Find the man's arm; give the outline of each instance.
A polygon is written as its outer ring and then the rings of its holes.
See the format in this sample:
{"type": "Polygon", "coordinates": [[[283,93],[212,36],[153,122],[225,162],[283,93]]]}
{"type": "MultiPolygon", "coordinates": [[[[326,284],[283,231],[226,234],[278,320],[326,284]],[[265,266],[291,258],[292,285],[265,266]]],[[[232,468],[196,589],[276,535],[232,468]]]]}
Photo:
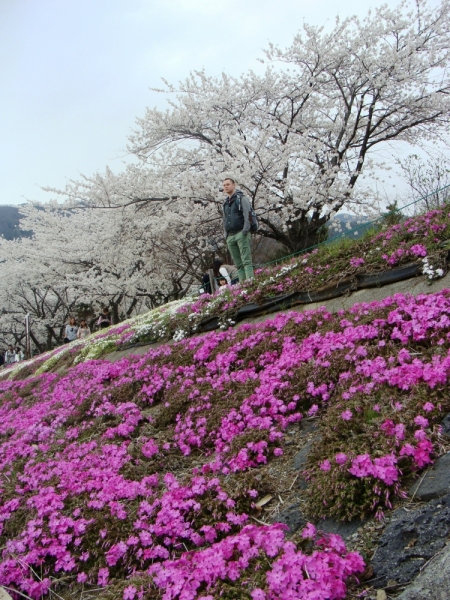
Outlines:
{"type": "Polygon", "coordinates": [[[225,208],[223,204],[222,208],[223,218],[223,227],[224,237],[226,240],[227,236],[227,232],[225,227],[226,219],[225,212],[225,208]]]}
{"type": "Polygon", "coordinates": [[[244,235],[247,235],[250,230],[250,224],[249,215],[251,207],[250,199],[246,196],[244,194],[241,198],[241,205],[244,218],[244,226],[242,231],[244,235]]]}

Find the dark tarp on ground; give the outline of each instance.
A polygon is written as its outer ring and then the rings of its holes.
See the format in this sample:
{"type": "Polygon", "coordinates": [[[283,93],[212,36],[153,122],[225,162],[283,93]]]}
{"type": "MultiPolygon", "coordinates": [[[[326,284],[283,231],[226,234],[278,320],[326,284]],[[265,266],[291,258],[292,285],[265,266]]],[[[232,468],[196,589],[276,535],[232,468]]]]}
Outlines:
{"type": "MultiPolygon", "coordinates": [[[[244,319],[288,309],[299,304],[306,304],[319,302],[339,297],[347,293],[360,289],[383,286],[414,277],[422,273],[422,264],[412,263],[399,268],[371,275],[358,275],[353,278],[344,279],[337,284],[319,290],[307,292],[296,292],[275,297],[261,304],[251,303],[239,308],[234,318],[237,323],[244,319]]],[[[197,331],[202,332],[212,331],[219,327],[219,317],[210,317],[199,324],[197,331]]]]}

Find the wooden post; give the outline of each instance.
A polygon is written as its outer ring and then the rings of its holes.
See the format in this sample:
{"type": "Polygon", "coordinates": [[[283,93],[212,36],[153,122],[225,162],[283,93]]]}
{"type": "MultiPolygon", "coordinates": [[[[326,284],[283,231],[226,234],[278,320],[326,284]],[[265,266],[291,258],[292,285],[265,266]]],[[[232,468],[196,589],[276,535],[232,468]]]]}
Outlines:
{"type": "Polygon", "coordinates": [[[211,289],[211,293],[213,293],[217,291],[219,287],[218,284],[218,282],[216,281],[213,269],[210,269],[209,268],[208,273],[210,279],[211,289]]]}
{"type": "Polygon", "coordinates": [[[31,358],[31,349],[30,328],[30,316],[28,313],[25,317],[25,332],[26,338],[25,351],[25,355],[27,359],[31,358]]]}

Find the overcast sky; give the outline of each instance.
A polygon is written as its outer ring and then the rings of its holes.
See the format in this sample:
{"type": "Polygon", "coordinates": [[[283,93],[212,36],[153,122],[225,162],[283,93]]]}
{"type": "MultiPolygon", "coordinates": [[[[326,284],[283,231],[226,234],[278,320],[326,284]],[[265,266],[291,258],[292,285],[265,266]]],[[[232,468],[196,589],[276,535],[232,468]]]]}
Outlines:
{"type": "Polygon", "coordinates": [[[365,15],[369,8],[383,4],[380,0],[202,0],[0,0],[0,204],[18,204],[27,199],[44,201],[50,198],[39,186],[63,187],[68,179],[77,179],[80,173],[89,175],[108,166],[119,172],[123,166],[127,136],[136,118],[143,115],[146,106],[164,105],[164,97],[148,89],[160,86],[162,76],[173,83],[186,77],[191,70],[205,69],[211,76],[225,71],[233,76],[252,68],[262,68],[256,60],[270,41],[283,46],[288,45],[304,21],[318,25],[333,24],[335,16],[365,15]]]}

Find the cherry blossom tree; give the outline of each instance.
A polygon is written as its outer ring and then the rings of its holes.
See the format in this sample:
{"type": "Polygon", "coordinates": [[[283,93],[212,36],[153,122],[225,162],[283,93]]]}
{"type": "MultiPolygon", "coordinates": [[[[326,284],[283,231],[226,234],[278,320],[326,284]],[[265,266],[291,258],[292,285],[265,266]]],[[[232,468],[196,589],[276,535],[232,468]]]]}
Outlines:
{"type": "Polygon", "coordinates": [[[0,275],[2,282],[0,289],[0,341],[4,344],[25,345],[25,315],[30,314],[31,332],[31,340],[34,347],[41,352],[63,342],[64,328],[69,316],[75,312],[79,299],[75,291],[63,282],[55,280],[49,261],[36,260],[36,245],[32,240],[25,238],[17,240],[0,240],[0,275]]]}
{"type": "Polygon", "coordinates": [[[397,8],[380,7],[361,21],[355,17],[336,22],[332,30],[305,25],[289,47],[283,50],[271,45],[265,55],[270,66],[262,77],[251,72],[238,78],[229,77],[213,78],[198,71],[176,87],[166,83],[165,93],[174,94],[168,110],[148,109],[130,139],[129,149],[141,160],[141,166],[133,167],[139,181],[146,178],[147,192],[142,194],[135,185],[122,194],[122,201],[136,204],[173,201],[174,197],[191,200],[195,208],[210,202],[218,202],[218,183],[226,174],[234,174],[240,186],[250,197],[263,225],[262,234],[280,241],[290,250],[297,251],[314,244],[318,232],[340,208],[370,203],[370,197],[354,196],[355,187],[364,169],[369,169],[376,150],[384,144],[401,140],[414,144],[439,137],[449,124],[449,2],[445,0],[436,8],[429,8],[424,0],[419,0],[413,5],[403,1],[397,8]]]}
{"type": "Polygon", "coordinates": [[[124,207],[114,211],[86,206],[82,208],[68,201],[64,204],[52,202],[41,205],[30,204],[23,208],[22,226],[33,232],[33,238],[13,241],[0,240],[0,255],[5,258],[0,264],[0,274],[2,278],[0,332],[5,343],[21,341],[24,333],[23,320],[28,312],[32,318],[33,342],[40,351],[62,342],[65,324],[69,317],[88,312],[93,317],[103,305],[110,306],[114,323],[147,309],[181,297],[198,288],[208,255],[218,246],[215,240],[222,237],[215,225],[193,234],[190,214],[176,212],[177,207],[162,203],[158,215],[144,205],[137,211],[132,207],[124,207]]]}

